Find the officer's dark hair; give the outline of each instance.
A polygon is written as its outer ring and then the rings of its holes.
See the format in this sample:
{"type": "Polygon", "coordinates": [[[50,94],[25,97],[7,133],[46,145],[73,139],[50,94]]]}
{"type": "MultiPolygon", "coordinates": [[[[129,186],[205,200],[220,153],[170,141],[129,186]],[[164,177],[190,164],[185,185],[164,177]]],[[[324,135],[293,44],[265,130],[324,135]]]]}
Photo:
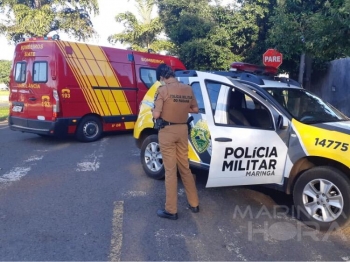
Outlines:
{"type": "Polygon", "coordinates": [[[164,63],[163,63],[159,65],[156,70],[156,75],[157,81],[160,81],[160,77],[165,77],[163,78],[167,79],[171,77],[175,77],[175,74],[171,67],[164,63]]]}

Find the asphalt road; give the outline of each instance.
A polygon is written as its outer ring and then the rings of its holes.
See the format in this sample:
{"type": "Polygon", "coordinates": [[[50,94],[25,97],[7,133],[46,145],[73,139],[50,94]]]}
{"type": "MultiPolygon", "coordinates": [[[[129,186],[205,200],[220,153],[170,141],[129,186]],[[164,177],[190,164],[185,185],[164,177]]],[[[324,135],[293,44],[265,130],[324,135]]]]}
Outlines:
{"type": "Polygon", "coordinates": [[[195,170],[200,200],[200,213],[193,214],[186,207],[187,202],[182,184],[179,182],[179,218],[176,222],[156,217],[156,210],[164,205],[164,181],[152,180],[145,175],[140,164],[139,151],[136,147],[131,133],[123,133],[116,135],[109,135],[94,143],[80,143],[72,139],[60,140],[40,137],[33,134],[26,134],[9,130],[6,123],[0,123],[0,259],[21,261],[28,260],[52,261],[63,260],[69,261],[144,260],[215,261],[239,260],[272,260],[276,261],[289,260],[330,260],[345,261],[350,260],[350,232],[349,228],[335,232],[319,232],[309,228],[293,218],[291,198],[282,193],[261,187],[249,187],[205,188],[206,174],[195,170]]]}

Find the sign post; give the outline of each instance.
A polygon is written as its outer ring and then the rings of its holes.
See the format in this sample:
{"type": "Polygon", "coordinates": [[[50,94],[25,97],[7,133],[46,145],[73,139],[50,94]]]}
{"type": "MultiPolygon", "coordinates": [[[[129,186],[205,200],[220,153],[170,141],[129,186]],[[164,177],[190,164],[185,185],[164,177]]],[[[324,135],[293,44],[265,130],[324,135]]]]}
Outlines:
{"type": "Polygon", "coordinates": [[[263,64],[266,66],[271,66],[277,68],[282,64],[283,57],[282,53],[281,53],[274,49],[268,49],[263,55],[263,64]]]}

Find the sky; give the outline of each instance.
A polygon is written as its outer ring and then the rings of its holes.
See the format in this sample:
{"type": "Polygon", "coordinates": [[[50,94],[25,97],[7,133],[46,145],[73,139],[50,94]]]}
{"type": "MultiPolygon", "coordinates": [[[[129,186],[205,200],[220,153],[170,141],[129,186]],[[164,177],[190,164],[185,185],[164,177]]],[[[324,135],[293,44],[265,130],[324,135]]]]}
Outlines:
{"type": "MultiPolygon", "coordinates": [[[[123,26],[115,21],[115,16],[119,13],[123,13],[127,11],[130,11],[136,14],[135,2],[132,0],[98,0],[100,13],[98,16],[92,17],[92,20],[94,27],[100,36],[98,41],[91,40],[90,43],[95,44],[107,46],[111,46],[107,40],[108,36],[117,33],[121,32],[123,30],[123,26]]],[[[12,60],[15,46],[13,45],[9,45],[7,40],[4,36],[0,36],[0,60],[12,60]]],[[[63,40],[71,40],[75,41],[74,39],[70,39],[66,36],[60,34],[60,38],[63,40]]],[[[116,44],[115,47],[123,48],[123,46],[119,44],[116,44]]]]}

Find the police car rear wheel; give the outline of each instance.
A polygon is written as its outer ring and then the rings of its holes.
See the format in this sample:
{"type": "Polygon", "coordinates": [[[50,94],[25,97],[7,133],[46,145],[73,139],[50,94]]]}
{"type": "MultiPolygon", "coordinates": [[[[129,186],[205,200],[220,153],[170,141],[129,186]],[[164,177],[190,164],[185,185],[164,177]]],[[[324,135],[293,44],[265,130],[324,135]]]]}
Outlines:
{"type": "Polygon", "coordinates": [[[142,144],[141,149],[141,162],[144,170],[149,177],[156,179],[162,179],[165,177],[165,173],[164,169],[162,156],[160,150],[158,139],[158,135],[151,135],[146,138],[142,144]]]}
{"type": "Polygon", "coordinates": [[[308,225],[321,230],[337,229],[349,222],[350,210],[350,180],[341,172],[335,168],[327,167],[315,167],[306,171],[299,177],[294,186],[293,195],[295,205],[297,209],[296,215],[308,225]]]}
{"type": "Polygon", "coordinates": [[[88,116],[83,118],[79,124],[76,132],[76,136],[79,141],[86,142],[92,142],[97,140],[101,137],[102,133],[102,126],[101,122],[98,117],[92,116],[88,116]]]}

